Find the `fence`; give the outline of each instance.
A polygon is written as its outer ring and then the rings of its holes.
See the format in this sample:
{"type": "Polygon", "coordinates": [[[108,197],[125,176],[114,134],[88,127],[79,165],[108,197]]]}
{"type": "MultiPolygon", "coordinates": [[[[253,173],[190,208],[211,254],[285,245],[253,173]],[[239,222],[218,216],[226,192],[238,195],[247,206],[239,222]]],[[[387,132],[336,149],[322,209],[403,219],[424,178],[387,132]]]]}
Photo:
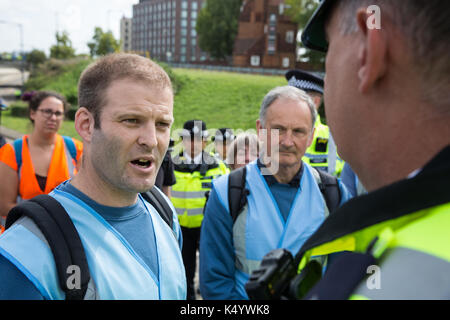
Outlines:
{"type": "Polygon", "coordinates": [[[228,66],[208,65],[194,64],[184,63],[175,63],[165,62],[170,66],[174,68],[202,69],[204,70],[232,72],[241,73],[261,74],[266,75],[284,75],[288,70],[278,69],[259,68],[243,67],[234,67],[228,66]]]}

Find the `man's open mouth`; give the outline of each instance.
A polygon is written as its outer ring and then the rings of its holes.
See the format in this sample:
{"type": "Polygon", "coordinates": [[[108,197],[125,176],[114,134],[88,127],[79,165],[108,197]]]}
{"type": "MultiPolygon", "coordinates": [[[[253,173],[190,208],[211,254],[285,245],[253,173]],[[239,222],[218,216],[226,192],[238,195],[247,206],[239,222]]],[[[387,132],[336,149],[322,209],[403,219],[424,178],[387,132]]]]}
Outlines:
{"type": "Polygon", "coordinates": [[[144,168],[149,168],[151,166],[152,162],[151,160],[147,159],[139,159],[131,161],[131,163],[137,166],[144,168]]]}

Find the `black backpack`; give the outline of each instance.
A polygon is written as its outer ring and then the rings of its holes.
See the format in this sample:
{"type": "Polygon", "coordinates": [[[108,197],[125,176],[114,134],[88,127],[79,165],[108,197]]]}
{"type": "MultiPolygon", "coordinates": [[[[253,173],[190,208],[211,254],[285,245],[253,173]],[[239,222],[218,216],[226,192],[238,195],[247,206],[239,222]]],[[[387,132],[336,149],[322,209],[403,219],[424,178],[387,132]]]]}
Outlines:
{"type": "MultiPolygon", "coordinates": [[[[90,274],[85,252],[78,233],[72,221],[64,208],[59,202],[49,195],[39,195],[29,200],[22,202],[13,208],[8,214],[6,222],[6,229],[12,226],[17,220],[23,216],[30,218],[40,230],[45,237],[49,245],[55,260],[60,287],[65,292],[66,300],[82,300],[86,293],[90,279],[90,274]],[[67,288],[68,278],[72,275],[68,272],[68,268],[74,265],[80,267],[81,284],[80,288],[71,289],[67,288]]],[[[169,226],[172,230],[173,222],[173,212],[165,199],[154,186],[150,191],[141,194],[157,211],[161,217],[169,226]]]]}
{"type": "MultiPolygon", "coordinates": [[[[228,179],[228,202],[231,216],[234,223],[247,202],[247,195],[249,195],[249,190],[245,189],[246,173],[246,168],[245,166],[230,172],[228,179]]],[[[318,172],[321,181],[319,184],[319,188],[326,202],[330,214],[334,212],[339,206],[341,199],[341,195],[337,178],[321,170],[312,168],[318,172]]]]}

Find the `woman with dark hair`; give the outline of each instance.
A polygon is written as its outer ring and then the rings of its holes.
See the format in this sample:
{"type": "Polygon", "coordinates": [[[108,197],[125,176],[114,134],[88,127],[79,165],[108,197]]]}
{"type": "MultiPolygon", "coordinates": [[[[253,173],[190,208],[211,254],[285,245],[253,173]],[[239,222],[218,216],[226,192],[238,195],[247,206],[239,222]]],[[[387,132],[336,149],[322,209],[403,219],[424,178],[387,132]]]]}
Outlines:
{"type": "Polygon", "coordinates": [[[5,145],[0,149],[0,176],[2,180],[0,187],[0,215],[4,220],[9,211],[13,207],[22,199],[29,199],[41,194],[46,194],[53,190],[57,185],[73,176],[80,161],[82,150],[82,143],[74,138],[62,136],[57,133],[63,121],[69,106],[65,98],[59,94],[48,91],[25,93],[22,99],[29,102],[29,118],[33,125],[32,133],[5,145]]]}

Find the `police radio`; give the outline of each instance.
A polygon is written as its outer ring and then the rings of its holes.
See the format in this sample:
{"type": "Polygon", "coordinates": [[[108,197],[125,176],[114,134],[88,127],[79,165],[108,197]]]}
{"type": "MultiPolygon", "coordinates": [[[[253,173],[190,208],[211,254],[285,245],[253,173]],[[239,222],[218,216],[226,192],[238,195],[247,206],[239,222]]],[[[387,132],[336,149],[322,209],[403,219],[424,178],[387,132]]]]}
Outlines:
{"type": "Polygon", "coordinates": [[[295,259],[287,249],[276,249],[269,252],[263,259],[259,268],[252,273],[249,280],[245,286],[248,297],[252,300],[298,300],[305,296],[308,291],[320,280],[322,273],[322,267],[320,263],[312,259],[298,275],[297,271],[301,256],[297,255],[295,259]]]}

